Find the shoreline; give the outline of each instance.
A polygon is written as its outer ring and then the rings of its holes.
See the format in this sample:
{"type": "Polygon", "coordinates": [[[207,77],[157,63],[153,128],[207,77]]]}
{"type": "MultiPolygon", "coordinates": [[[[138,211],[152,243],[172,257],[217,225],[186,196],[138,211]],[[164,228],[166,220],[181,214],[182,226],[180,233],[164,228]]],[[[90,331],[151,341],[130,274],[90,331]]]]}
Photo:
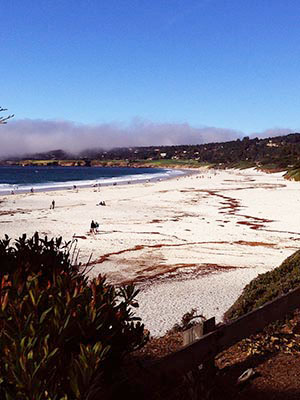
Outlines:
{"type": "MultiPolygon", "coordinates": [[[[38,185],[45,185],[47,182],[34,183],[31,185],[26,185],[26,187],[19,188],[22,184],[11,185],[10,189],[0,189],[0,197],[12,194],[26,194],[35,192],[39,193],[46,192],[64,191],[78,189],[114,186],[152,182],[173,179],[179,176],[188,175],[192,174],[193,172],[188,173],[189,170],[181,168],[180,169],[166,168],[156,168],[161,170],[161,172],[155,173],[158,175],[148,177],[144,174],[128,175],[112,177],[102,177],[93,179],[85,180],[53,182],[49,182],[47,183],[52,186],[39,187],[38,185]],[[88,181],[91,183],[86,183],[88,181]]],[[[7,183],[3,182],[2,185],[7,183]]],[[[156,169],[154,168],[148,168],[151,169],[156,169]]]]}
{"type": "Polygon", "coordinates": [[[0,196],[0,222],[1,232],[14,239],[26,232],[28,237],[36,231],[42,236],[55,237],[62,236],[65,241],[76,238],[81,262],[85,263],[92,254],[90,277],[106,273],[108,281],[117,284],[134,282],[141,291],[138,296],[140,307],[137,312],[153,336],[161,336],[181,319],[182,315],[195,307],[207,317],[215,316],[219,322],[224,312],[231,306],[247,283],[259,274],[273,269],[300,247],[300,232],[295,213],[300,204],[299,183],[284,180],[282,173],[268,174],[253,169],[243,170],[187,170],[190,174],[166,180],[113,186],[89,187],[78,190],[66,190],[0,196]],[[94,235],[89,232],[91,219],[100,223],[99,233],[94,235]],[[56,204],[55,210],[48,209],[53,199],[56,204]],[[106,202],[106,207],[97,206],[100,200],[106,202]]]}

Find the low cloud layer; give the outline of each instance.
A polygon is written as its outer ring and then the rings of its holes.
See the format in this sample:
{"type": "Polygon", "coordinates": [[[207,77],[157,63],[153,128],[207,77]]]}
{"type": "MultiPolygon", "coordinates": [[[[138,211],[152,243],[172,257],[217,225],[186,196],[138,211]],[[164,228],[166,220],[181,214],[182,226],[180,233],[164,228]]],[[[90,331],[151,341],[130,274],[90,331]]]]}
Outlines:
{"type": "MultiPolygon", "coordinates": [[[[212,142],[218,142],[232,140],[246,136],[242,132],[234,130],[211,127],[207,127],[195,128],[186,123],[180,124],[163,123],[161,124],[135,120],[130,125],[124,126],[120,124],[101,124],[97,125],[77,124],[69,121],[35,120],[26,119],[11,121],[6,125],[0,125],[0,158],[23,155],[33,153],[61,149],[67,152],[76,153],[86,149],[103,148],[108,149],[116,147],[162,145],[198,144],[212,142]]],[[[251,135],[251,137],[260,136],[258,137],[274,136],[271,129],[261,134],[257,134],[251,135]]],[[[290,130],[276,130],[275,135],[284,134],[291,132],[290,130]]]]}
{"type": "Polygon", "coordinates": [[[42,152],[57,149],[61,149],[68,152],[76,153],[89,148],[103,148],[107,149],[117,147],[160,145],[192,144],[205,143],[215,141],[224,141],[239,137],[240,133],[236,131],[211,127],[194,128],[187,124],[156,124],[137,120],[126,126],[115,124],[107,124],[95,125],[77,124],[67,121],[55,121],[33,120],[24,120],[12,121],[6,125],[0,126],[0,157],[14,156],[29,153],[42,152]]]}

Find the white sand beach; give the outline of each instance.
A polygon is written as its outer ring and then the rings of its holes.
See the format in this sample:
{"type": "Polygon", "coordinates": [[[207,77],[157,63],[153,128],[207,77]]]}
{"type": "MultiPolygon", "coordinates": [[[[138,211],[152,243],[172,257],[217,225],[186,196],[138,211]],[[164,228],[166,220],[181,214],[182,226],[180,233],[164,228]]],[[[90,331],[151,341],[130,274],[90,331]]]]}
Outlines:
{"type": "Polygon", "coordinates": [[[216,171],[203,169],[196,174],[163,181],[138,184],[41,193],[8,195],[0,197],[0,226],[1,238],[6,234],[15,239],[25,232],[30,236],[36,231],[49,237],[63,236],[64,240],[77,238],[81,261],[86,262],[91,254],[91,277],[100,273],[106,274],[109,281],[117,284],[134,281],[141,290],[138,297],[140,305],[139,314],[152,335],[161,335],[179,321],[184,313],[195,307],[207,317],[215,316],[219,322],[223,314],[237,298],[246,284],[259,274],[273,269],[300,247],[300,183],[283,180],[282,173],[266,174],[253,169],[216,171]],[[99,222],[99,233],[90,234],[90,224],[92,220],[99,222]],[[53,199],[56,204],[55,210],[49,208],[53,199]],[[107,206],[95,205],[104,200],[107,206]]]}

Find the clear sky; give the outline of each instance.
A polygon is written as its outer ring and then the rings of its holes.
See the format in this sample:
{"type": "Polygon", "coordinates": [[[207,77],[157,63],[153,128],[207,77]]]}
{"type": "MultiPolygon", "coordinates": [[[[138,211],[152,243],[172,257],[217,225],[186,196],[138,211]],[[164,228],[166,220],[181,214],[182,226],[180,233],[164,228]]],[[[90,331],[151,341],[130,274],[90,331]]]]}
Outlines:
{"type": "Polygon", "coordinates": [[[249,134],[275,128],[300,128],[300,0],[27,0],[1,0],[0,5],[0,104],[16,114],[15,120],[27,118],[32,119],[73,121],[84,124],[132,123],[136,118],[156,124],[188,124],[193,127],[207,126],[234,130],[249,134]]]}

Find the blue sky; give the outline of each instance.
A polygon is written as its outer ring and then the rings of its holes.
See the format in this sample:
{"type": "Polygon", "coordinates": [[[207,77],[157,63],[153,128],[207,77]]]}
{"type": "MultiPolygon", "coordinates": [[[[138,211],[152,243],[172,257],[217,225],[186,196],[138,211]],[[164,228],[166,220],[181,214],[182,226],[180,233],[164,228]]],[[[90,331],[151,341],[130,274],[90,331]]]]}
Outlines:
{"type": "Polygon", "coordinates": [[[288,0],[78,0],[3,0],[0,5],[0,79],[1,89],[0,104],[16,114],[15,121],[28,119],[73,121],[86,126],[108,124],[129,125],[136,120],[154,124],[187,124],[194,128],[211,127],[234,130],[243,134],[250,134],[276,128],[299,129],[300,91],[300,1],[288,0]]]}

